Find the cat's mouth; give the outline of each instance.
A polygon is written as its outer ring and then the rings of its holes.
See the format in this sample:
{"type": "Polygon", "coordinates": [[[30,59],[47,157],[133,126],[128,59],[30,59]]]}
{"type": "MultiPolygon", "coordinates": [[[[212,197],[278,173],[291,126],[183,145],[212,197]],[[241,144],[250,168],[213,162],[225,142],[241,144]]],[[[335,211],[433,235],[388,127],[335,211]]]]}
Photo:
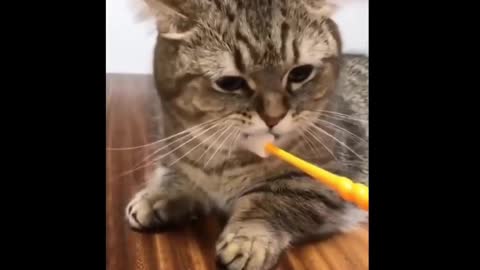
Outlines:
{"type": "Polygon", "coordinates": [[[285,147],[285,145],[288,140],[288,136],[275,133],[271,131],[265,131],[261,132],[247,133],[242,133],[241,138],[242,138],[239,142],[240,147],[253,153],[254,153],[263,158],[265,158],[269,155],[264,150],[266,143],[273,143],[281,147],[285,147]]]}
{"type": "Polygon", "coordinates": [[[245,135],[239,143],[240,147],[253,153],[263,158],[265,158],[269,155],[265,152],[265,148],[264,148],[267,143],[271,143],[276,141],[271,133],[267,132],[262,132],[264,133],[247,134],[243,134],[245,135]]]}
{"type": "Polygon", "coordinates": [[[268,134],[271,134],[274,138],[276,140],[280,139],[281,135],[273,132],[263,132],[261,133],[243,133],[242,135],[243,139],[248,139],[249,137],[256,136],[260,136],[268,134]]]}

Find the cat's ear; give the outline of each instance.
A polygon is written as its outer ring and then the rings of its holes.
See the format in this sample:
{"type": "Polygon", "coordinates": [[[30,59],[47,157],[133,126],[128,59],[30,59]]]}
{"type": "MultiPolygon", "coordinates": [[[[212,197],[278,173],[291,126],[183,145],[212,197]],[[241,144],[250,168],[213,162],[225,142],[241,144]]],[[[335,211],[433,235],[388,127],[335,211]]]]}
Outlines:
{"type": "Polygon", "coordinates": [[[137,19],[140,20],[154,19],[156,23],[159,34],[166,39],[179,40],[184,40],[193,34],[194,28],[193,20],[192,16],[194,15],[194,5],[195,1],[183,0],[132,0],[137,11],[137,19]]]}
{"type": "Polygon", "coordinates": [[[338,9],[348,4],[360,0],[303,0],[303,3],[308,12],[314,17],[320,19],[330,18],[338,9]]]}

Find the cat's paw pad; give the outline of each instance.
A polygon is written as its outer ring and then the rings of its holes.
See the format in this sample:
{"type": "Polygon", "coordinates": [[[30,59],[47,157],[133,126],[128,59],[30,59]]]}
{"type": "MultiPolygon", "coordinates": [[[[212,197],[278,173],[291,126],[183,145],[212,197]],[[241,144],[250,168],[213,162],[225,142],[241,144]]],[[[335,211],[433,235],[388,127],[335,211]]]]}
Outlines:
{"type": "Polygon", "coordinates": [[[132,228],[141,230],[144,229],[148,229],[159,226],[163,225],[167,220],[167,216],[164,210],[165,200],[153,200],[149,198],[149,193],[143,191],[136,194],[134,198],[130,201],[126,208],[126,216],[129,224],[132,228]]]}
{"type": "Polygon", "coordinates": [[[224,235],[218,242],[216,247],[217,259],[217,269],[240,270],[238,269],[251,270],[268,270],[276,263],[279,253],[275,245],[268,236],[256,235],[251,235],[245,234],[248,230],[243,233],[239,231],[235,233],[231,232],[224,235]]]}

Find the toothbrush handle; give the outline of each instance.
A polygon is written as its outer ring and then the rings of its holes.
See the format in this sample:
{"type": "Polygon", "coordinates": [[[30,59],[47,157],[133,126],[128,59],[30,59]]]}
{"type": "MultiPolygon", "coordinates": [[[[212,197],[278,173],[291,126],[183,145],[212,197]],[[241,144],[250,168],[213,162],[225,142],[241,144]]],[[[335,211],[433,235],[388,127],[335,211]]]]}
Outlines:
{"type": "Polygon", "coordinates": [[[333,174],[299,158],[281,149],[270,143],[265,145],[265,151],[275,156],[310,175],[310,176],[328,186],[334,190],[345,200],[353,203],[364,210],[368,211],[369,205],[369,191],[367,186],[359,183],[353,183],[350,179],[333,174]]]}
{"type": "Polygon", "coordinates": [[[369,191],[367,186],[360,183],[353,183],[350,179],[344,177],[340,177],[334,182],[336,183],[330,187],[338,192],[344,200],[351,202],[355,204],[362,209],[368,211],[369,205],[369,191]]]}

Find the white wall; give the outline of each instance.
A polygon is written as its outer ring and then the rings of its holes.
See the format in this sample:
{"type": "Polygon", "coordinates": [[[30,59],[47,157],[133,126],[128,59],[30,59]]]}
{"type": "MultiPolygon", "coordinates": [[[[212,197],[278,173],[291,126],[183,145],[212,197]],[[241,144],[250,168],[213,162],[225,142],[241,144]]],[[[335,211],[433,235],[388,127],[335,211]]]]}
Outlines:
{"type": "MultiPolygon", "coordinates": [[[[156,36],[154,24],[150,23],[138,23],[134,21],[134,13],[130,4],[130,0],[106,0],[106,73],[133,73],[148,74],[152,72],[152,59],[153,47],[156,36]]],[[[342,34],[344,43],[344,51],[348,52],[368,54],[368,0],[351,0],[349,4],[337,12],[334,18],[338,25],[342,34]]]]}

